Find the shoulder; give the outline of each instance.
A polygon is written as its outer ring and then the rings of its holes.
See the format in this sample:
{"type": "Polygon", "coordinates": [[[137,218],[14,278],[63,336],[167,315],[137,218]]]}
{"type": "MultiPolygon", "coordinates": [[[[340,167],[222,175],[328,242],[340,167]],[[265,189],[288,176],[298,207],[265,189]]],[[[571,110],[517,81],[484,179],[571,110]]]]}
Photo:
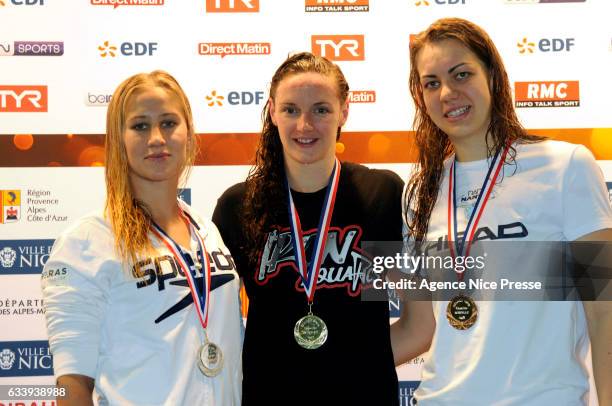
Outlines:
{"type": "Polygon", "coordinates": [[[550,140],[544,140],[544,141],[532,143],[520,143],[516,145],[517,155],[518,159],[537,158],[547,160],[563,160],[570,161],[576,154],[585,157],[592,157],[592,155],[588,149],[582,145],[562,141],[550,140]]]}
{"type": "Polygon", "coordinates": [[[217,204],[217,208],[225,208],[223,209],[235,208],[242,204],[246,193],[246,182],[241,182],[232,186],[225,191],[218,199],[217,204]]]}
{"type": "Polygon", "coordinates": [[[81,244],[89,246],[92,244],[100,245],[113,244],[114,240],[113,234],[109,222],[104,218],[104,214],[100,211],[91,213],[78,219],[65,230],[58,238],[55,244],[54,249],[58,246],[69,241],[75,244],[81,244]]]}
{"type": "Polygon", "coordinates": [[[397,173],[384,169],[377,169],[369,168],[363,165],[349,162],[342,162],[342,170],[349,182],[359,189],[371,193],[375,190],[377,191],[384,190],[394,190],[401,194],[404,186],[404,183],[397,173]]]}
{"type": "Polygon", "coordinates": [[[193,222],[194,222],[198,229],[198,231],[201,236],[205,241],[207,245],[213,243],[217,246],[223,246],[222,240],[220,236],[219,232],[216,226],[210,218],[205,217],[201,215],[189,205],[181,200],[181,206],[184,211],[193,222]]]}

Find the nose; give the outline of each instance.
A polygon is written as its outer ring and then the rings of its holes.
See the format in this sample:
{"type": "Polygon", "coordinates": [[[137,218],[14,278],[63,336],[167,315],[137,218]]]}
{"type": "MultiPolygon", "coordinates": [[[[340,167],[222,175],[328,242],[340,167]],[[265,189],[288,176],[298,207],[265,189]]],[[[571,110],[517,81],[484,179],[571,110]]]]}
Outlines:
{"type": "Polygon", "coordinates": [[[442,101],[452,100],[453,99],[457,97],[458,93],[454,86],[451,83],[447,82],[443,82],[439,85],[441,86],[440,93],[440,97],[442,101]]]}
{"type": "Polygon", "coordinates": [[[155,146],[158,145],[164,145],[166,142],[162,129],[158,126],[153,126],[150,133],[149,138],[149,145],[155,146]]]}
{"type": "Polygon", "coordinates": [[[309,131],[312,129],[311,120],[310,122],[311,119],[308,113],[302,113],[298,119],[297,127],[298,131],[303,132],[309,131]]]}

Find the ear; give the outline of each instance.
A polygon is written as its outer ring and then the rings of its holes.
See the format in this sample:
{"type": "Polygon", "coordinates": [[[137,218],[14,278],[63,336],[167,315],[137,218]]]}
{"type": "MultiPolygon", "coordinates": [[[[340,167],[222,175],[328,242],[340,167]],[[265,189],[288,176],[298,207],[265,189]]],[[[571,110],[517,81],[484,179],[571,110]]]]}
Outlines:
{"type": "Polygon", "coordinates": [[[277,124],[277,121],[275,115],[276,113],[275,104],[272,98],[269,98],[267,104],[268,102],[268,111],[272,122],[275,126],[279,126],[277,124]]]}
{"type": "Polygon", "coordinates": [[[348,118],[349,110],[349,99],[347,96],[347,99],[343,102],[341,106],[341,110],[340,114],[341,114],[339,127],[340,126],[341,127],[344,125],[348,118]]]}

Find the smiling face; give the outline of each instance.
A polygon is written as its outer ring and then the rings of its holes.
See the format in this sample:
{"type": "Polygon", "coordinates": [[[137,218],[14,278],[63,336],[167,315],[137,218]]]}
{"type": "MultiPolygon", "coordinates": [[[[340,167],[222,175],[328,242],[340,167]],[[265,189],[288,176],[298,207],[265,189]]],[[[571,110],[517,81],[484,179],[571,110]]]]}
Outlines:
{"type": "Polygon", "coordinates": [[[132,186],[137,193],[142,190],[159,182],[169,181],[177,184],[187,159],[187,150],[189,139],[189,135],[186,122],[184,118],[178,98],[161,87],[150,87],[136,92],[131,96],[126,105],[126,119],[123,137],[130,173],[130,178],[132,186]]]}
{"type": "Polygon", "coordinates": [[[336,140],[338,129],[344,125],[348,116],[348,100],[341,102],[336,81],[332,76],[309,72],[291,75],[281,80],[269,105],[271,118],[279,133],[286,165],[290,167],[305,165],[319,164],[323,167],[327,167],[334,160],[336,140]]]}
{"type": "Polygon", "coordinates": [[[427,113],[436,126],[446,133],[455,147],[474,148],[479,150],[486,145],[486,134],[491,118],[491,96],[489,88],[489,76],[486,68],[474,53],[456,40],[450,39],[425,44],[416,57],[416,64],[422,89],[425,106],[427,113]]]}

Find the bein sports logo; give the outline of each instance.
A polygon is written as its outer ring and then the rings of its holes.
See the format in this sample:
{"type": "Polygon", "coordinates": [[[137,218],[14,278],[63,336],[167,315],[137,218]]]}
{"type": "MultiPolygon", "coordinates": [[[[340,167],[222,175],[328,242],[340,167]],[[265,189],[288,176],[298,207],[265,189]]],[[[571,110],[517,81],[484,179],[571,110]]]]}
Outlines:
{"type": "Polygon", "coordinates": [[[0,252],[0,264],[1,264],[3,268],[9,268],[13,267],[14,264],[16,259],[16,251],[9,247],[4,247],[0,252]]]}
{"type": "Polygon", "coordinates": [[[0,56],[60,56],[64,54],[64,43],[57,41],[15,41],[13,42],[0,42],[0,56]]]}
{"type": "Polygon", "coordinates": [[[8,349],[3,349],[0,353],[0,369],[4,370],[8,370],[12,368],[15,361],[16,357],[14,352],[8,349]]]}

